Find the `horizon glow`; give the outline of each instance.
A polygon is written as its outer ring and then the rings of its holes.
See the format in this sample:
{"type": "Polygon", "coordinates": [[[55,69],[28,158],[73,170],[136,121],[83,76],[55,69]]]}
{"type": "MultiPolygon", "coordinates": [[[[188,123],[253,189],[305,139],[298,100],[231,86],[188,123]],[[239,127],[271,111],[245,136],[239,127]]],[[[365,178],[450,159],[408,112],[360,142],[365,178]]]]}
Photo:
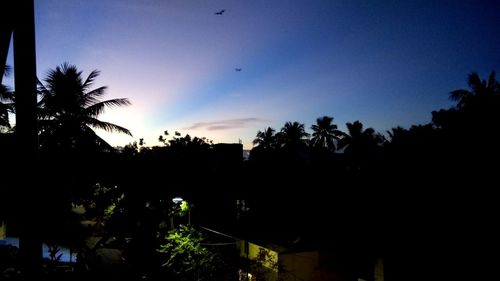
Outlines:
{"type": "MultiPolygon", "coordinates": [[[[133,103],[129,107],[109,109],[100,119],[118,124],[131,130],[134,137],[97,131],[99,135],[114,146],[122,146],[144,137],[147,146],[160,145],[157,139],[166,130],[210,139],[216,142],[242,143],[249,150],[257,132],[269,126],[279,131],[286,121],[300,121],[308,130],[318,117],[332,116],[341,130],[345,130],[345,123],[360,120],[366,128],[371,127],[382,133],[395,127],[431,122],[431,111],[451,107],[447,93],[458,88],[467,88],[466,79],[469,72],[476,71],[484,78],[500,65],[500,33],[499,4],[493,1],[421,1],[406,3],[398,1],[281,1],[203,1],[117,0],[104,1],[46,0],[35,2],[38,77],[43,80],[47,71],[64,62],[74,64],[87,75],[94,69],[102,71],[94,86],[109,86],[105,99],[125,97],[133,103]],[[227,10],[222,16],[213,14],[220,9],[227,10]]],[[[12,65],[12,53],[7,62],[12,65]]]]}

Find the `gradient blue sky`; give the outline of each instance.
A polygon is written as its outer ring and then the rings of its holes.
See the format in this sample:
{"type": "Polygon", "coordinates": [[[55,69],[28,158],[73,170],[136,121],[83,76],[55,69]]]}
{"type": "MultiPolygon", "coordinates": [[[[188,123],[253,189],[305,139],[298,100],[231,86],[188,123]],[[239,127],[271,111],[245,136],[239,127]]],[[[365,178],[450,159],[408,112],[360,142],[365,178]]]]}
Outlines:
{"type": "Polygon", "coordinates": [[[100,118],[129,128],[135,137],[99,132],[101,136],[113,145],[124,145],[143,137],[148,145],[157,145],[158,136],[165,130],[209,138],[216,142],[237,142],[240,138],[248,149],[257,131],[269,126],[279,130],[286,121],[300,121],[309,129],[317,117],[331,115],[342,130],[346,123],[358,120],[382,133],[397,125],[406,126],[430,122],[432,110],[449,107],[448,93],[452,90],[466,87],[467,74],[475,70],[483,77],[500,66],[500,1],[401,1],[309,0],[305,1],[257,0],[209,1],[203,0],[41,0],[35,2],[38,76],[43,78],[49,69],[64,62],[75,64],[87,75],[93,68],[101,71],[96,86],[109,85],[107,98],[127,97],[133,106],[108,111],[100,118]],[[220,9],[227,10],[221,17],[213,14],[220,9]]]}

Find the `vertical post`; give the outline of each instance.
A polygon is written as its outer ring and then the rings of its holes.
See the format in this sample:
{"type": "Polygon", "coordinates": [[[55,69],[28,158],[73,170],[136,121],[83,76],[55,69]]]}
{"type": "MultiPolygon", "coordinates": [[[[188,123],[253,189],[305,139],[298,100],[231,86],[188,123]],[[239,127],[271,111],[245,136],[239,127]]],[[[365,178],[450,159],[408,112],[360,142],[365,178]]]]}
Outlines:
{"type": "Polygon", "coordinates": [[[30,179],[35,178],[38,147],[37,131],[36,98],[36,69],[34,11],[34,0],[14,0],[14,20],[13,31],[15,90],[17,157],[15,164],[16,176],[16,197],[18,208],[20,235],[20,253],[25,273],[30,274],[36,274],[41,267],[42,255],[42,247],[41,240],[38,234],[40,205],[38,201],[39,186],[30,179]]]}
{"type": "Polygon", "coordinates": [[[245,245],[246,263],[246,281],[250,281],[249,274],[250,276],[250,267],[249,250],[249,244],[248,240],[245,240],[245,245]]]}

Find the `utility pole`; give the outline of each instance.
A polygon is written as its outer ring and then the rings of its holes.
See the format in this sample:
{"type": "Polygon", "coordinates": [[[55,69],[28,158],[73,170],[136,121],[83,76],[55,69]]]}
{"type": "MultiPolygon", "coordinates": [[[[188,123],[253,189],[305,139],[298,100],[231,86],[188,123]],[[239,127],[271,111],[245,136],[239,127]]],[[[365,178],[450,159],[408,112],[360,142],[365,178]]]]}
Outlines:
{"type": "Polygon", "coordinates": [[[40,220],[38,215],[41,205],[38,201],[39,186],[31,179],[36,178],[36,163],[38,155],[37,121],[36,108],[36,89],[37,83],[36,72],[34,0],[8,0],[1,2],[0,7],[1,12],[0,17],[0,58],[2,65],[0,72],[0,83],[2,78],[11,37],[13,37],[14,57],[14,74],[16,121],[16,129],[15,133],[16,141],[16,156],[13,162],[15,169],[15,185],[12,193],[16,208],[12,211],[16,217],[16,223],[19,229],[20,253],[24,274],[35,274],[41,269],[42,253],[42,246],[38,231],[40,220]]]}

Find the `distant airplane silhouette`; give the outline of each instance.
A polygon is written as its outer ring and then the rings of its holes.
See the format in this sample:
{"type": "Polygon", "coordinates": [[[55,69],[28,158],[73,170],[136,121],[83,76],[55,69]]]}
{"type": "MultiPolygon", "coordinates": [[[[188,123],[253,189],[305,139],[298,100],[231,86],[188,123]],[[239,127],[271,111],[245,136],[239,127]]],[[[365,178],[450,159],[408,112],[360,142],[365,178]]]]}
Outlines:
{"type": "Polygon", "coordinates": [[[225,11],[225,9],[223,9],[218,12],[213,13],[216,15],[222,15],[225,11]]]}
{"type": "Polygon", "coordinates": [[[235,68],[235,71],[240,72],[238,71],[242,71],[242,68],[235,68]]]}

